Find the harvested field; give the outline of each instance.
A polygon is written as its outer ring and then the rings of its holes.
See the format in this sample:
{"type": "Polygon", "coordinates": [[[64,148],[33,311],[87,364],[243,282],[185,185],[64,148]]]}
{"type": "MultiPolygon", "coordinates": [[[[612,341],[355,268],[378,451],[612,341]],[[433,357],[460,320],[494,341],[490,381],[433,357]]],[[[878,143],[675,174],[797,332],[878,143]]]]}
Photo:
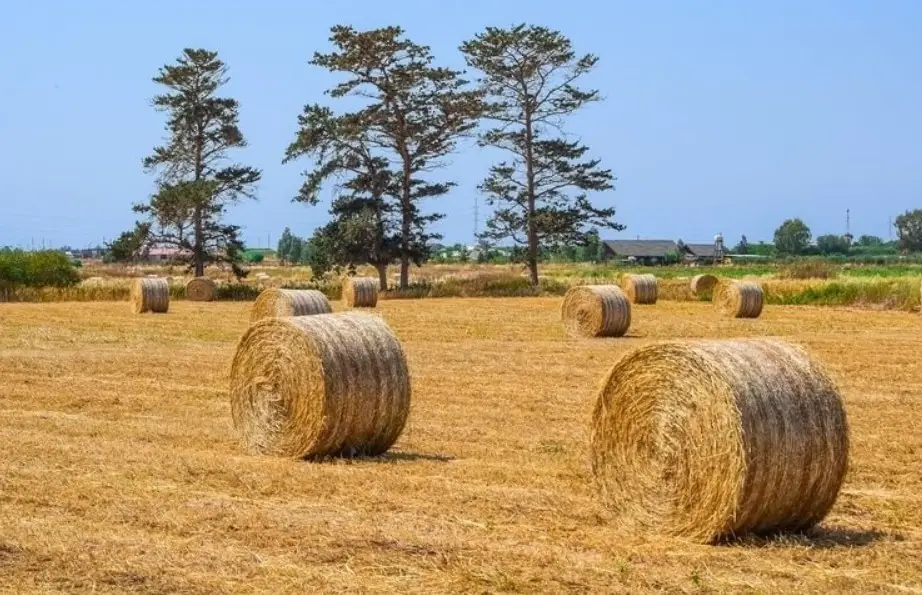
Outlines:
{"type": "Polygon", "coordinates": [[[917,427],[922,416],[922,317],[903,313],[771,305],[756,320],[723,319],[710,303],[664,302],[635,311],[627,336],[617,339],[568,339],[560,322],[561,298],[382,300],[377,307],[406,350],[414,387],[410,418],[397,444],[381,459],[311,463],[245,454],[231,423],[227,378],[237,341],[248,326],[250,303],[171,303],[169,316],[135,316],[123,302],[0,304],[0,499],[0,592],[207,593],[387,591],[414,592],[922,592],[922,434],[917,427]],[[827,367],[847,406],[851,441],[850,468],[837,503],[815,533],[715,546],[695,545],[679,540],[619,534],[592,486],[589,450],[591,414],[600,381],[624,351],[659,339],[775,336],[800,344],[827,367]]]}

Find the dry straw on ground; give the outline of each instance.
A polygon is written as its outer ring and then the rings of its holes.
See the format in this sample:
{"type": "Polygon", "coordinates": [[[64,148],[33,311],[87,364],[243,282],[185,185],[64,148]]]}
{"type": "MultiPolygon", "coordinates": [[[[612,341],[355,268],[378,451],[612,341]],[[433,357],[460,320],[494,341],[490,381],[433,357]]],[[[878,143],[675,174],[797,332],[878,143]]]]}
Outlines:
{"type": "Polygon", "coordinates": [[[624,335],[630,327],[631,319],[631,304],[624,292],[619,287],[612,285],[600,285],[598,286],[580,286],[569,289],[566,294],[561,309],[561,317],[568,335],[573,336],[600,337],[619,337],[624,335]]]}
{"type": "Polygon", "coordinates": [[[835,501],[847,471],[849,442],[847,420],[841,397],[826,373],[799,348],[781,341],[760,339],[655,343],[632,352],[620,359],[605,378],[595,406],[591,448],[593,471],[604,500],[614,510],[618,522],[626,527],[708,543],[733,536],[808,529],[823,519],[835,501]]]}
{"type": "Polygon", "coordinates": [[[152,312],[157,313],[165,313],[169,310],[170,294],[170,289],[166,278],[136,278],[132,283],[129,294],[129,300],[134,313],[152,312]]]}
{"type": "Polygon", "coordinates": [[[216,300],[216,286],[214,281],[205,277],[197,277],[188,281],[185,287],[186,298],[191,301],[208,302],[216,300]]]}
{"type": "Polygon", "coordinates": [[[332,306],[327,298],[322,292],[315,290],[296,290],[269,288],[259,294],[252,307],[250,320],[254,322],[269,317],[303,316],[332,313],[332,306]]]}
{"type": "Polygon", "coordinates": [[[368,278],[363,278],[347,277],[342,284],[342,299],[346,306],[358,308],[365,307],[371,308],[376,306],[378,297],[378,286],[375,280],[368,278]]]}
{"type": "Polygon", "coordinates": [[[715,288],[719,281],[716,276],[708,274],[701,274],[693,277],[690,284],[690,288],[693,295],[700,297],[711,297],[715,288]]]}
{"type": "Polygon", "coordinates": [[[658,280],[653,274],[643,274],[639,275],[627,274],[622,277],[622,288],[630,301],[636,304],[656,304],[658,293],[658,280]]]}
{"type": "Polygon", "coordinates": [[[386,451],[400,436],[408,416],[410,403],[410,379],[403,347],[383,320],[376,316],[356,312],[313,316],[267,319],[254,324],[241,339],[232,366],[230,390],[233,422],[251,452],[291,457],[305,457],[377,455],[386,451]]]}
{"type": "Polygon", "coordinates": [[[746,281],[731,281],[719,283],[713,293],[713,302],[721,314],[732,317],[741,318],[758,318],[762,312],[764,300],[763,289],[755,283],[746,281]]]}

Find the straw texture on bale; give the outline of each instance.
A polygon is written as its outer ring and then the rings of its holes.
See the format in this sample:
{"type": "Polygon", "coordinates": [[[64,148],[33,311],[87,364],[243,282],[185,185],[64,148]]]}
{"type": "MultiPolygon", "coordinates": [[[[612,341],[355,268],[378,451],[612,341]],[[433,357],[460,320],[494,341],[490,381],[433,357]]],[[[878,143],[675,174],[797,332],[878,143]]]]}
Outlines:
{"type": "Polygon", "coordinates": [[[129,294],[129,300],[134,313],[144,313],[148,312],[159,313],[166,313],[169,307],[170,297],[170,288],[166,279],[145,277],[146,278],[136,278],[132,283],[129,294]]]}
{"type": "Polygon", "coordinates": [[[332,313],[332,306],[327,298],[322,292],[315,290],[295,290],[270,288],[260,292],[252,307],[251,314],[251,322],[271,317],[304,316],[332,313]]]}
{"type": "Polygon", "coordinates": [[[725,316],[740,318],[758,318],[762,312],[764,300],[763,289],[755,283],[744,281],[733,281],[720,284],[715,288],[712,300],[719,312],[725,316]]]}
{"type": "Polygon", "coordinates": [[[342,298],[346,306],[359,308],[364,307],[376,307],[378,296],[378,286],[375,280],[368,278],[357,278],[349,277],[344,280],[342,287],[342,298]]]}
{"type": "Polygon", "coordinates": [[[741,535],[806,530],[823,519],[836,499],[847,470],[849,442],[847,419],[841,398],[827,374],[798,347],[781,341],[760,339],[655,343],[631,352],[617,362],[604,381],[594,408],[591,444],[593,473],[602,496],[622,527],[709,543],[741,535]]]}
{"type": "Polygon", "coordinates": [[[701,274],[693,277],[690,284],[692,294],[699,297],[711,297],[715,288],[719,281],[716,276],[708,274],[701,274]]]}
{"type": "Polygon", "coordinates": [[[187,282],[185,289],[186,298],[192,301],[208,302],[216,300],[216,286],[213,280],[203,277],[197,277],[187,282]]]}
{"type": "Polygon", "coordinates": [[[631,321],[631,305],[626,295],[619,287],[612,285],[600,285],[598,286],[578,286],[570,288],[565,295],[561,311],[561,317],[568,335],[587,337],[621,337],[628,331],[631,321]]]}
{"type": "Polygon", "coordinates": [[[317,458],[329,456],[374,456],[384,452],[400,437],[409,413],[411,390],[406,357],[399,342],[382,319],[373,315],[350,312],[313,316],[266,319],[253,324],[240,341],[232,365],[230,390],[233,422],[248,450],[255,453],[302,458],[317,458]]]}
{"type": "Polygon", "coordinates": [[[658,282],[656,277],[651,274],[645,274],[639,275],[627,274],[622,277],[622,288],[630,301],[636,304],[655,304],[658,296],[658,282]]]}

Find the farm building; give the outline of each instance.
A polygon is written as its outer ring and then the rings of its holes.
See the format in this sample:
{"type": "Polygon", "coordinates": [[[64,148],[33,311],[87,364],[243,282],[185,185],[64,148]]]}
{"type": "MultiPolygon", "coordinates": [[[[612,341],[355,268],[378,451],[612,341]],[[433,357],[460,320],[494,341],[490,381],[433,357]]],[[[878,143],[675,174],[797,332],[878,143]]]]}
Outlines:
{"type": "Polygon", "coordinates": [[[685,246],[685,253],[682,258],[687,262],[695,262],[699,264],[712,264],[716,261],[717,253],[715,243],[688,243],[683,246],[685,246]]]}
{"type": "Polygon", "coordinates": [[[661,264],[678,254],[679,248],[677,243],[672,240],[604,240],[604,260],[625,260],[645,264],[661,264]]]}

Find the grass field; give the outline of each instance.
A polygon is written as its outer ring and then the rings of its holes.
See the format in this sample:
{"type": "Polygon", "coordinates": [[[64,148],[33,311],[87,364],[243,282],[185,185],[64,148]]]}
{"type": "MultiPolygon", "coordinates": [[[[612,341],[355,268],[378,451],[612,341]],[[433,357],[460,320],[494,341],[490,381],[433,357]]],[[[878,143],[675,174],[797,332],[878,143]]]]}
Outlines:
{"type": "Polygon", "coordinates": [[[413,406],[409,425],[394,450],[383,459],[310,463],[245,455],[230,423],[227,376],[236,341],[246,328],[249,303],[172,303],[169,315],[131,315],[127,303],[0,304],[0,586],[2,592],[211,593],[290,592],[727,592],[922,592],[922,363],[922,317],[906,313],[772,306],[758,320],[719,320],[709,303],[671,302],[636,308],[629,339],[566,340],[558,318],[559,298],[528,299],[439,299],[381,302],[378,309],[404,343],[413,377],[413,406]],[[802,344],[827,367],[844,392],[852,434],[851,468],[840,498],[827,520],[812,534],[710,547],[617,532],[595,496],[588,469],[589,422],[596,386],[624,350],[661,338],[779,336],[802,344]]]}

